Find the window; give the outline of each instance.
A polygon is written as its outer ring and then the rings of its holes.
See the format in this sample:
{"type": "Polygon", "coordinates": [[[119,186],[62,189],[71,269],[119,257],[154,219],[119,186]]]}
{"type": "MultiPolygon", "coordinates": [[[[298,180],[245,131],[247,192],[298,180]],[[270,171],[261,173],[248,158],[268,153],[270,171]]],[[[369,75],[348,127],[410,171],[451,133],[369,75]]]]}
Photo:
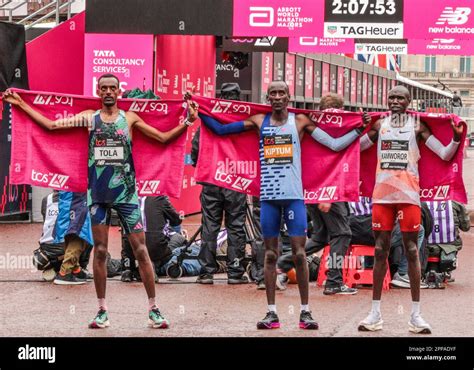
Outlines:
{"type": "Polygon", "coordinates": [[[469,56],[464,56],[460,58],[460,72],[463,73],[470,73],[471,71],[471,57],[469,56]]]}
{"type": "Polygon", "coordinates": [[[470,94],[469,90],[461,90],[460,92],[460,96],[463,97],[469,97],[470,95],[470,94]]]}
{"type": "Polygon", "coordinates": [[[428,73],[432,73],[436,72],[436,56],[425,56],[425,72],[428,73]]]}

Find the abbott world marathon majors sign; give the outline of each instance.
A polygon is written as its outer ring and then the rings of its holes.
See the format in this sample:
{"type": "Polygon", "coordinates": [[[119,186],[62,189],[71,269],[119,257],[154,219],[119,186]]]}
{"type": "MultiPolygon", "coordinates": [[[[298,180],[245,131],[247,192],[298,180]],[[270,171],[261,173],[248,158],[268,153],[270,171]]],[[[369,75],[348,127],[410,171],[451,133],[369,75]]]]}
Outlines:
{"type": "Polygon", "coordinates": [[[145,90],[153,88],[153,45],[154,39],[153,35],[100,34],[85,34],[84,87],[84,95],[89,96],[96,96],[96,88],[98,79],[101,75],[109,73],[116,75],[119,78],[122,91],[138,88],[145,90]]]}

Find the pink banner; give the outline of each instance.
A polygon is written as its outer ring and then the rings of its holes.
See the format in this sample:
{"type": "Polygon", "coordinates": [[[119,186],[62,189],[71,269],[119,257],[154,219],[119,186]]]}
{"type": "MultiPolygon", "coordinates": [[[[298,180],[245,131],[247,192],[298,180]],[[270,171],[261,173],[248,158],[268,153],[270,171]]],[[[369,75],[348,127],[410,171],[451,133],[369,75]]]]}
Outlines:
{"type": "MultiPolygon", "coordinates": [[[[454,115],[422,114],[415,112],[410,112],[414,114],[419,114],[421,120],[427,124],[434,135],[445,145],[449,144],[452,138],[451,117],[458,123],[462,122],[465,127],[460,146],[454,158],[450,161],[443,161],[422,142],[419,143],[420,153],[421,157],[418,163],[420,179],[420,187],[421,191],[420,196],[422,201],[431,201],[436,200],[440,201],[451,200],[455,200],[465,204],[467,203],[467,197],[465,188],[462,177],[463,169],[463,149],[465,142],[467,128],[465,123],[458,117],[454,115]]],[[[373,145],[372,147],[361,153],[360,180],[361,180],[360,191],[361,195],[371,197],[375,183],[375,177],[377,162],[377,146],[373,145]]],[[[381,113],[371,113],[373,123],[383,115],[387,116],[388,112],[381,113]]]]}
{"type": "Polygon", "coordinates": [[[378,105],[379,104],[378,97],[378,89],[379,77],[377,76],[373,76],[373,103],[374,105],[378,105]]]}
{"type": "Polygon", "coordinates": [[[344,67],[338,66],[337,69],[337,94],[341,96],[345,95],[344,94],[344,67]]]}
{"type": "Polygon", "coordinates": [[[474,55],[474,42],[471,40],[461,40],[450,37],[451,38],[436,38],[428,40],[418,39],[408,39],[408,53],[411,54],[434,55],[474,55]]]}
{"type": "Polygon", "coordinates": [[[270,36],[289,37],[315,35],[323,35],[323,31],[324,14],[319,3],[315,1],[299,0],[293,0],[289,2],[285,0],[267,0],[263,1],[249,0],[234,1],[233,18],[233,36],[270,36]]]}
{"type": "MultiPolygon", "coordinates": [[[[82,192],[87,190],[88,136],[87,128],[82,127],[63,130],[48,131],[42,128],[20,109],[13,107],[12,114],[12,155],[10,176],[12,184],[25,184],[62,190],[82,192]]],[[[139,195],[154,195],[165,194],[179,198],[184,167],[184,155],[186,135],[182,135],[171,143],[164,145],[143,135],[140,131],[136,130],[133,137],[133,154],[139,195]]],[[[101,106],[99,99],[87,98],[81,96],[16,90],[28,105],[46,117],[53,120],[71,116],[88,109],[98,110],[101,106]]],[[[178,124],[182,118],[184,110],[182,101],[142,100],[125,99],[119,101],[120,109],[134,111],[148,124],[162,131],[168,131],[178,124]]]]}
{"type": "Polygon", "coordinates": [[[262,56],[261,87],[262,95],[267,93],[268,87],[271,82],[273,79],[273,53],[271,52],[264,52],[263,51],[262,56]]]}
{"type": "Polygon", "coordinates": [[[368,100],[368,77],[367,73],[363,73],[363,79],[362,98],[362,102],[365,106],[367,104],[368,100]]]}
{"type": "Polygon", "coordinates": [[[355,70],[351,70],[351,76],[350,74],[351,81],[351,85],[350,89],[351,93],[351,103],[356,103],[357,99],[357,71],[355,70]]]}
{"type": "MultiPolygon", "coordinates": [[[[259,196],[260,190],[259,136],[255,130],[227,136],[217,136],[202,125],[199,159],[196,171],[197,180],[249,194],[259,196]]],[[[330,150],[315,141],[309,135],[305,135],[302,144],[302,178],[306,203],[345,201],[358,199],[359,146],[358,139],[344,151],[337,153],[330,150]]],[[[271,113],[271,107],[267,105],[213,99],[195,98],[200,105],[201,113],[210,116],[224,124],[245,119],[253,115],[271,113]]],[[[338,137],[361,124],[361,115],[357,113],[336,111],[321,112],[290,109],[291,112],[308,114],[318,127],[327,132],[334,137],[338,137]]]]}
{"type": "Polygon", "coordinates": [[[330,92],[330,65],[327,63],[322,63],[322,95],[324,95],[330,92]]]}
{"type": "MultiPolygon", "coordinates": [[[[421,0],[417,0],[416,5],[409,1],[404,1],[404,37],[408,39],[434,39],[438,38],[449,39],[472,39],[474,32],[474,22],[473,5],[472,0],[447,0],[443,1],[421,0]]],[[[414,52],[409,49],[410,54],[414,52]]]]}
{"type": "Polygon", "coordinates": [[[97,96],[96,91],[97,81],[100,76],[107,73],[115,74],[119,79],[122,91],[138,88],[144,90],[153,88],[153,35],[102,34],[85,34],[84,75],[84,95],[89,96],[97,96]]]}
{"type": "Polygon", "coordinates": [[[295,93],[295,55],[293,54],[288,54],[288,52],[285,56],[285,80],[288,86],[291,97],[294,97],[295,93]]]}
{"type": "Polygon", "coordinates": [[[304,94],[306,98],[313,98],[314,69],[314,62],[312,59],[306,58],[305,61],[305,94],[304,94]]]}
{"type": "Polygon", "coordinates": [[[354,53],[354,39],[327,38],[311,37],[289,37],[289,52],[302,53],[330,53],[334,54],[343,53],[354,53]]]}

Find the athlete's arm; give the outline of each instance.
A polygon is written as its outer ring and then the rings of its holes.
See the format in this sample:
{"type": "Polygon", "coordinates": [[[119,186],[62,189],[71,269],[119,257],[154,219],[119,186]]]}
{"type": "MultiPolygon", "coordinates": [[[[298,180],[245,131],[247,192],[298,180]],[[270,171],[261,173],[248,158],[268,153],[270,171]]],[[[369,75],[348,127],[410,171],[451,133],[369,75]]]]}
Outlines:
{"type": "MultiPolygon", "coordinates": [[[[184,124],[179,125],[170,130],[166,132],[163,132],[147,124],[134,112],[128,111],[127,116],[130,120],[130,129],[136,128],[142,132],[143,134],[164,144],[169,142],[178,137],[188,128],[188,125],[184,124]]],[[[188,115],[187,119],[190,123],[194,122],[197,118],[198,107],[195,103],[191,102],[188,105],[188,115]]]]}
{"type": "Polygon", "coordinates": [[[456,152],[459,146],[463,129],[463,125],[457,126],[455,125],[453,120],[451,120],[451,123],[453,131],[453,138],[449,144],[445,146],[432,134],[430,129],[424,122],[420,121],[420,127],[419,134],[422,140],[424,140],[427,147],[440,157],[442,160],[448,161],[452,159],[456,152]]]}
{"type": "Polygon", "coordinates": [[[305,124],[304,128],[306,132],[310,134],[312,138],[321,144],[336,152],[343,150],[351,144],[355,140],[356,140],[363,131],[365,126],[360,127],[352,130],[347,133],[339,138],[335,138],[319,128],[315,126],[307,116],[304,117],[312,124],[305,124]]]}
{"type": "Polygon", "coordinates": [[[223,124],[211,117],[201,113],[198,114],[204,124],[214,133],[221,136],[230,134],[239,133],[258,127],[256,116],[249,117],[248,119],[241,121],[232,122],[227,124],[223,124]]]}
{"type": "Polygon", "coordinates": [[[381,122],[380,120],[377,120],[368,132],[361,137],[360,142],[360,150],[363,151],[371,147],[377,140],[381,122]]]}
{"type": "Polygon", "coordinates": [[[87,110],[68,118],[55,120],[51,120],[45,117],[30,106],[21,98],[19,94],[8,89],[3,95],[3,100],[21,109],[32,118],[31,119],[44,128],[48,130],[55,130],[72,128],[77,127],[84,127],[88,128],[91,121],[91,117],[94,112],[93,110],[87,110]]]}

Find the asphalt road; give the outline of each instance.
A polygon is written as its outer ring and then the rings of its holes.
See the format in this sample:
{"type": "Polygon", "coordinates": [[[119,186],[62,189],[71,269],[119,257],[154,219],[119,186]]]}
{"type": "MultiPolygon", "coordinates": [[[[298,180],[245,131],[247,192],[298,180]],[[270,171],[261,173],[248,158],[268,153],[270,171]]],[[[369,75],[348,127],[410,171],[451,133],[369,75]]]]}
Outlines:
{"type": "MultiPolygon", "coordinates": [[[[310,307],[320,326],[319,331],[304,331],[298,328],[299,297],[296,285],[290,285],[286,291],[277,293],[277,305],[282,326],[279,330],[257,331],[255,325],[266,313],[265,291],[256,291],[254,284],[240,286],[228,286],[224,275],[219,276],[213,287],[194,284],[195,277],[173,282],[163,279],[157,286],[158,303],[162,313],[172,322],[169,330],[155,330],[147,328],[147,302],[145,292],[140,283],[125,284],[117,278],[108,280],[107,297],[110,315],[111,327],[105,330],[91,330],[87,328],[88,321],[96,314],[97,306],[93,282],[80,286],[57,286],[41,280],[41,274],[27,264],[20,266],[21,262],[31,260],[31,253],[36,247],[41,231],[41,224],[22,224],[10,225],[0,224],[0,336],[91,336],[124,336],[128,337],[181,336],[233,336],[240,337],[259,336],[372,337],[379,336],[395,337],[414,336],[409,333],[407,324],[411,306],[409,290],[392,289],[383,293],[382,312],[385,321],[384,330],[376,333],[361,333],[357,331],[357,323],[365,317],[370,307],[371,289],[361,289],[356,296],[324,296],[321,289],[312,283],[310,287],[310,307]]],[[[459,254],[459,266],[453,274],[456,280],[444,290],[422,290],[422,315],[434,327],[432,336],[447,337],[469,337],[474,333],[473,313],[474,307],[474,231],[464,234],[464,248],[459,254]]],[[[469,158],[464,162],[465,180],[469,195],[469,208],[474,208],[474,158],[469,158]]],[[[117,259],[120,255],[120,240],[117,228],[112,228],[109,240],[111,255],[117,259]]],[[[188,229],[194,229],[198,220],[197,216],[185,221],[188,229]]]]}

